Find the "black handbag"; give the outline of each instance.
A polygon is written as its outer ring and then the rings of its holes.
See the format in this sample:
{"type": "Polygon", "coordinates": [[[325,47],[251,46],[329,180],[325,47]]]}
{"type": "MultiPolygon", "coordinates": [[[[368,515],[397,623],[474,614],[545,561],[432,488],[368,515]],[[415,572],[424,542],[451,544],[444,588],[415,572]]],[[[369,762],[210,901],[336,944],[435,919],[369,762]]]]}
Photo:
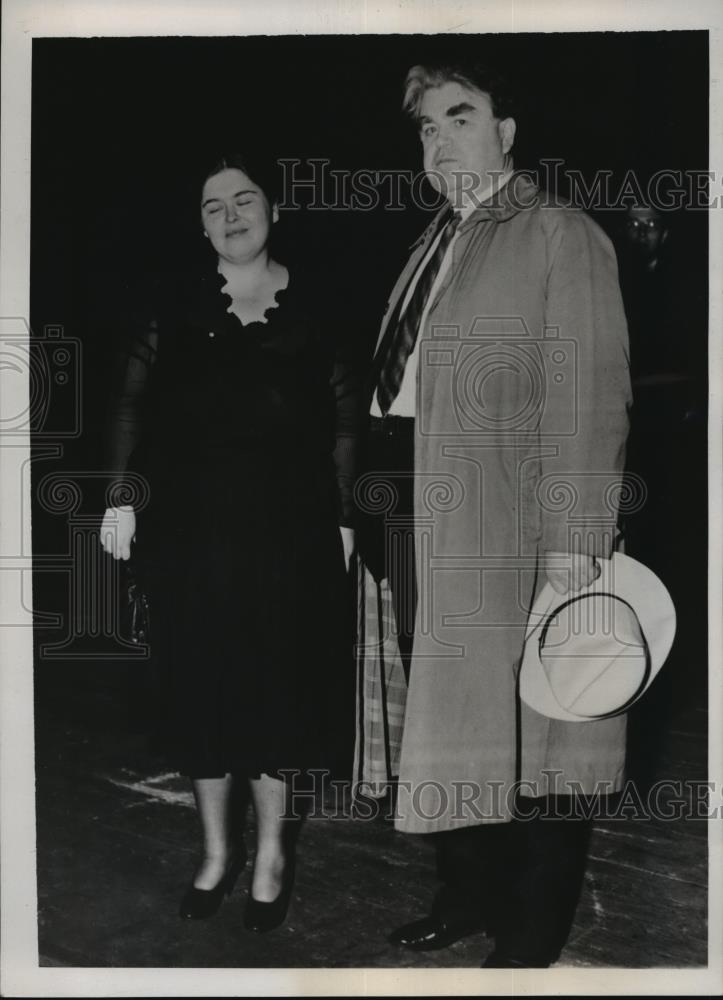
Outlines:
{"type": "Polygon", "coordinates": [[[132,560],[128,560],[124,563],[125,573],[125,584],[122,590],[122,632],[125,639],[135,644],[144,645],[150,642],[150,610],[148,597],[140,582],[137,567],[132,560]]]}

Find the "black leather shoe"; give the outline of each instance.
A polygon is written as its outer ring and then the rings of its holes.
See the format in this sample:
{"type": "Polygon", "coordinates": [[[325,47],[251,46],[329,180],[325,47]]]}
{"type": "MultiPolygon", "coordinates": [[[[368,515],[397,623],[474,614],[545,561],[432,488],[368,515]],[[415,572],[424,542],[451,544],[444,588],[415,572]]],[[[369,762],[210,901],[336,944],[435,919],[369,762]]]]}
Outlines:
{"type": "Polygon", "coordinates": [[[226,873],[215,887],[209,890],[199,889],[192,885],[188,888],[181,900],[179,908],[179,916],[184,919],[205,919],[214,915],[220,907],[224,897],[231,894],[239,874],[246,862],[246,852],[238,853],[231,863],[226,873]]]}
{"type": "Polygon", "coordinates": [[[284,876],[281,890],[278,896],[271,902],[264,902],[256,900],[250,891],[244,915],[244,925],[246,929],[258,933],[266,933],[280,926],[285,921],[291,897],[294,879],[293,863],[288,863],[284,876]]]}
{"type": "Polygon", "coordinates": [[[515,968],[519,969],[530,968],[548,968],[552,962],[547,961],[537,960],[528,961],[512,957],[507,957],[494,950],[485,960],[480,967],[485,968],[515,968]]]}
{"type": "Polygon", "coordinates": [[[444,948],[465,937],[484,929],[484,925],[481,919],[474,921],[449,920],[434,916],[428,916],[400,927],[391,933],[388,938],[389,943],[416,951],[434,950],[444,948]]]}

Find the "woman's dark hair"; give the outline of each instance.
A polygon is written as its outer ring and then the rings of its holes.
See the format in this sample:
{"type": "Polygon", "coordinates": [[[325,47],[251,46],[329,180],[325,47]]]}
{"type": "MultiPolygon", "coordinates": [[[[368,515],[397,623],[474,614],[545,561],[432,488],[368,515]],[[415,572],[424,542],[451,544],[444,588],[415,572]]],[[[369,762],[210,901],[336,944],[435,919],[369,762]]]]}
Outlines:
{"type": "Polygon", "coordinates": [[[271,207],[280,200],[280,189],[279,168],[275,159],[265,154],[250,154],[235,152],[223,154],[205,174],[203,178],[203,184],[212,177],[228,169],[236,169],[241,171],[262,190],[271,207]]]}
{"type": "Polygon", "coordinates": [[[497,70],[488,64],[473,60],[448,62],[438,61],[413,66],[407,74],[404,90],[403,109],[411,118],[417,119],[422,98],[425,91],[431,87],[438,87],[449,82],[455,82],[467,87],[471,87],[489,96],[494,116],[499,119],[515,117],[516,101],[509,83],[497,70]]]}

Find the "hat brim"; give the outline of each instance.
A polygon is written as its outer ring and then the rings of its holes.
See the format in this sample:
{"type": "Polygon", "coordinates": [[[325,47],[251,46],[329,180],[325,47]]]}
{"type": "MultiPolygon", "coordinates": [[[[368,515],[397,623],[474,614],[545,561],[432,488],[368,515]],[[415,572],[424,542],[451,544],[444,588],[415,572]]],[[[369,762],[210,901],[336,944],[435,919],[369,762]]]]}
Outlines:
{"type": "Polygon", "coordinates": [[[530,612],[519,674],[519,688],[522,701],[537,712],[550,718],[576,722],[596,721],[626,711],[647,689],[663,665],[671,649],[676,629],[676,613],[671,597],[664,585],[648,567],[621,553],[615,553],[611,560],[598,559],[602,571],[597,580],[573,594],[562,595],[556,592],[549,582],[541,589],[530,612]],[[540,658],[539,636],[546,624],[571,597],[581,597],[595,594],[611,594],[625,601],[635,610],[648,650],[649,668],[642,684],[633,697],[614,711],[607,711],[598,715],[582,715],[574,713],[562,706],[555,696],[540,658]]]}

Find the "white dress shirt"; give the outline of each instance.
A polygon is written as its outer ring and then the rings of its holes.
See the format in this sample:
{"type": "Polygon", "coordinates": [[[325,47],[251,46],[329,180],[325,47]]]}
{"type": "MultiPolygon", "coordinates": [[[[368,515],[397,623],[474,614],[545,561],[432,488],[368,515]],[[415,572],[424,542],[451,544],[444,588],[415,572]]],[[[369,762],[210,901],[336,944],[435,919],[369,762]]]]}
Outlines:
{"type": "MultiPolygon", "coordinates": [[[[416,398],[419,345],[430,307],[451,265],[453,254],[453,249],[459,235],[459,227],[449,243],[421,315],[419,329],[414,347],[407,360],[399,392],[388,411],[390,415],[412,417],[416,416],[416,398]]],[[[404,314],[420,276],[436,249],[442,237],[443,228],[435,237],[420,263],[407,288],[399,315],[399,321],[404,314]]],[[[512,175],[512,170],[508,170],[499,179],[494,182],[472,203],[468,202],[459,212],[462,221],[466,220],[478,206],[504,187],[512,175]]],[[[371,415],[377,417],[382,416],[375,389],[370,410],[371,415]]]]}

